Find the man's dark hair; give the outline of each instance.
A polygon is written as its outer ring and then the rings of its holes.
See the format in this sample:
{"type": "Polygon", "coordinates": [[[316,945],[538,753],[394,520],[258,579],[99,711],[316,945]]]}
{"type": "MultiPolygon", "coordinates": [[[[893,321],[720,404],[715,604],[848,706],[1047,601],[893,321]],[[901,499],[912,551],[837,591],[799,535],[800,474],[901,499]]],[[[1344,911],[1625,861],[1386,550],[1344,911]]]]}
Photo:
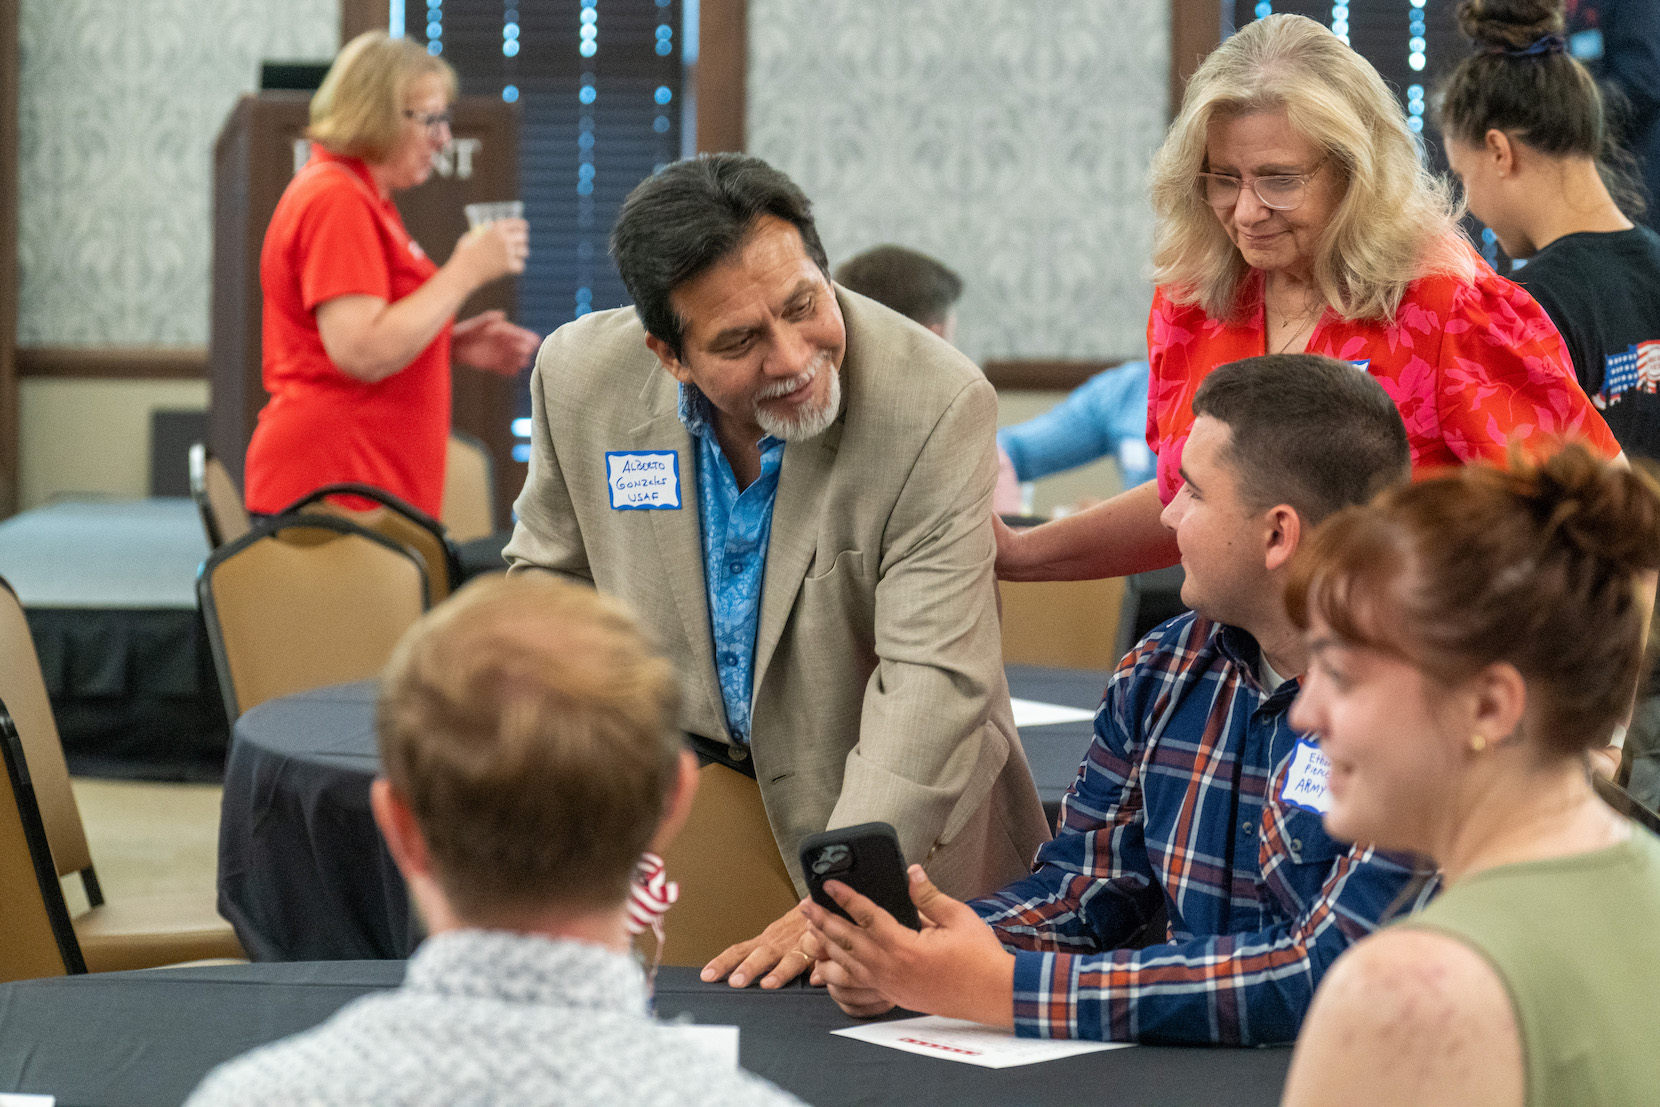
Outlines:
{"type": "Polygon", "coordinates": [[[811,216],[811,202],[787,176],[753,156],[724,153],[700,156],[670,164],[637,185],[624,202],[610,238],[610,250],[645,330],[667,344],[678,358],[682,353],[683,324],[670,303],[671,290],[711,269],[743,246],[758,219],[769,214],[796,226],[807,254],[828,277],[829,265],[811,216]]]}
{"type": "Polygon", "coordinates": [[[925,326],[942,325],[963,291],[963,283],[957,274],[934,258],[901,246],[888,244],[876,246],[845,261],[835,270],[835,280],[846,288],[875,300],[925,326]]]}
{"type": "Polygon", "coordinates": [[[1310,527],[1346,505],[1367,503],[1379,492],[1410,477],[1411,454],[1405,427],[1393,401],[1368,373],[1347,362],[1311,354],[1275,354],[1240,360],[1217,368],[1203,380],[1191,404],[1195,415],[1209,416],[1227,425],[1232,433],[1226,459],[1235,471],[1242,499],[1249,510],[1260,511],[1277,504],[1289,504],[1310,527]]]}

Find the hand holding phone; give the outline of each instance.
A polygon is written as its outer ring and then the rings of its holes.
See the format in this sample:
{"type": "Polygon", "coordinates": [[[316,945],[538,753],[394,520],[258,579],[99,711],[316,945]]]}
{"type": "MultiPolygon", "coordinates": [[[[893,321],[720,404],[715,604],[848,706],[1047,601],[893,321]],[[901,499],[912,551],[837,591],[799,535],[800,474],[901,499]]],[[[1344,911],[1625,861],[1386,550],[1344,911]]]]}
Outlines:
{"type": "Polygon", "coordinates": [[[884,822],[872,822],[811,835],[802,841],[799,848],[802,871],[814,902],[848,921],[854,921],[823,889],[824,882],[832,879],[840,881],[884,909],[900,923],[914,930],[921,930],[920,921],[910,897],[906,867],[894,827],[884,822]]]}

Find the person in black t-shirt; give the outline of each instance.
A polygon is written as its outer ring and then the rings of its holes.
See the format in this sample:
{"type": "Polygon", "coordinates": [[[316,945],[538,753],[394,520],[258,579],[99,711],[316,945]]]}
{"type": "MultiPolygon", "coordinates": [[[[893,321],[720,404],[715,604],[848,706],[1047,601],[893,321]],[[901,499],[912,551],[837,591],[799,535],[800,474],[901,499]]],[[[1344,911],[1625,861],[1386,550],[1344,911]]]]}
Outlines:
{"type": "Polygon", "coordinates": [[[1601,93],[1589,72],[1564,50],[1562,0],[1466,0],[1459,8],[1460,24],[1479,50],[1460,64],[1443,88],[1440,118],[1449,163],[1463,183],[1471,212],[1494,231],[1505,254],[1528,262],[1511,276],[1540,302],[1563,335],[1580,382],[1627,453],[1660,459],[1660,235],[1629,218],[1642,212],[1642,195],[1624,172],[1608,128],[1601,93]]]}

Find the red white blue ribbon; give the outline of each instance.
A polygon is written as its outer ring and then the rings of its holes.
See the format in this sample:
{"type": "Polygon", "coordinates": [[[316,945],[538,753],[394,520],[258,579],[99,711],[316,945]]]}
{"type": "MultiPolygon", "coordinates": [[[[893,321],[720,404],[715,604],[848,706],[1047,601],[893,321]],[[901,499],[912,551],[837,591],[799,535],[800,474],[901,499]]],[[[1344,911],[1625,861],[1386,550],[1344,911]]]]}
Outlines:
{"type": "Polygon", "coordinates": [[[638,935],[648,930],[653,931],[661,944],[662,938],[662,917],[678,899],[679,889],[676,882],[667,879],[662,858],[654,853],[647,852],[642,854],[634,872],[627,904],[627,929],[630,935],[638,935]]]}

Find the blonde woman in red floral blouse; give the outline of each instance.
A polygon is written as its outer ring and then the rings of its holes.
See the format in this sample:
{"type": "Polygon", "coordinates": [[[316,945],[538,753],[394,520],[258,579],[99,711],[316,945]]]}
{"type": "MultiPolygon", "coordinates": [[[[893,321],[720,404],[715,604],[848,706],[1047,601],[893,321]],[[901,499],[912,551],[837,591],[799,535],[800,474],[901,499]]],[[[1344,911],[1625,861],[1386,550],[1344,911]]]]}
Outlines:
{"type": "Polygon", "coordinates": [[[1189,83],[1182,111],[1154,159],[1150,187],[1158,223],[1153,261],[1157,289],[1148,325],[1150,371],[1148,442],[1158,455],[1158,478],[1087,511],[1022,533],[998,527],[998,576],[1014,580],[1088,579],[1162,568],[1179,560],[1174,540],[1158,515],[1182,484],[1181,454],[1192,420],[1191,399],[1201,380],[1218,365],[1264,353],[1309,352],[1346,360],[1376,378],[1396,403],[1407,426],[1415,472],[1483,459],[1502,460],[1510,442],[1581,440],[1606,457],[1620,455],[1617,443],[1576,382],[1564,344],[1547,315],[1524,290],[1490,270],[1460,234],[1448,187],[1425,170],[1402,110],[1373,67],[1321,25],[1301,16],[1275,15],[1252,23],[1210,54],[1189,83]]]}

